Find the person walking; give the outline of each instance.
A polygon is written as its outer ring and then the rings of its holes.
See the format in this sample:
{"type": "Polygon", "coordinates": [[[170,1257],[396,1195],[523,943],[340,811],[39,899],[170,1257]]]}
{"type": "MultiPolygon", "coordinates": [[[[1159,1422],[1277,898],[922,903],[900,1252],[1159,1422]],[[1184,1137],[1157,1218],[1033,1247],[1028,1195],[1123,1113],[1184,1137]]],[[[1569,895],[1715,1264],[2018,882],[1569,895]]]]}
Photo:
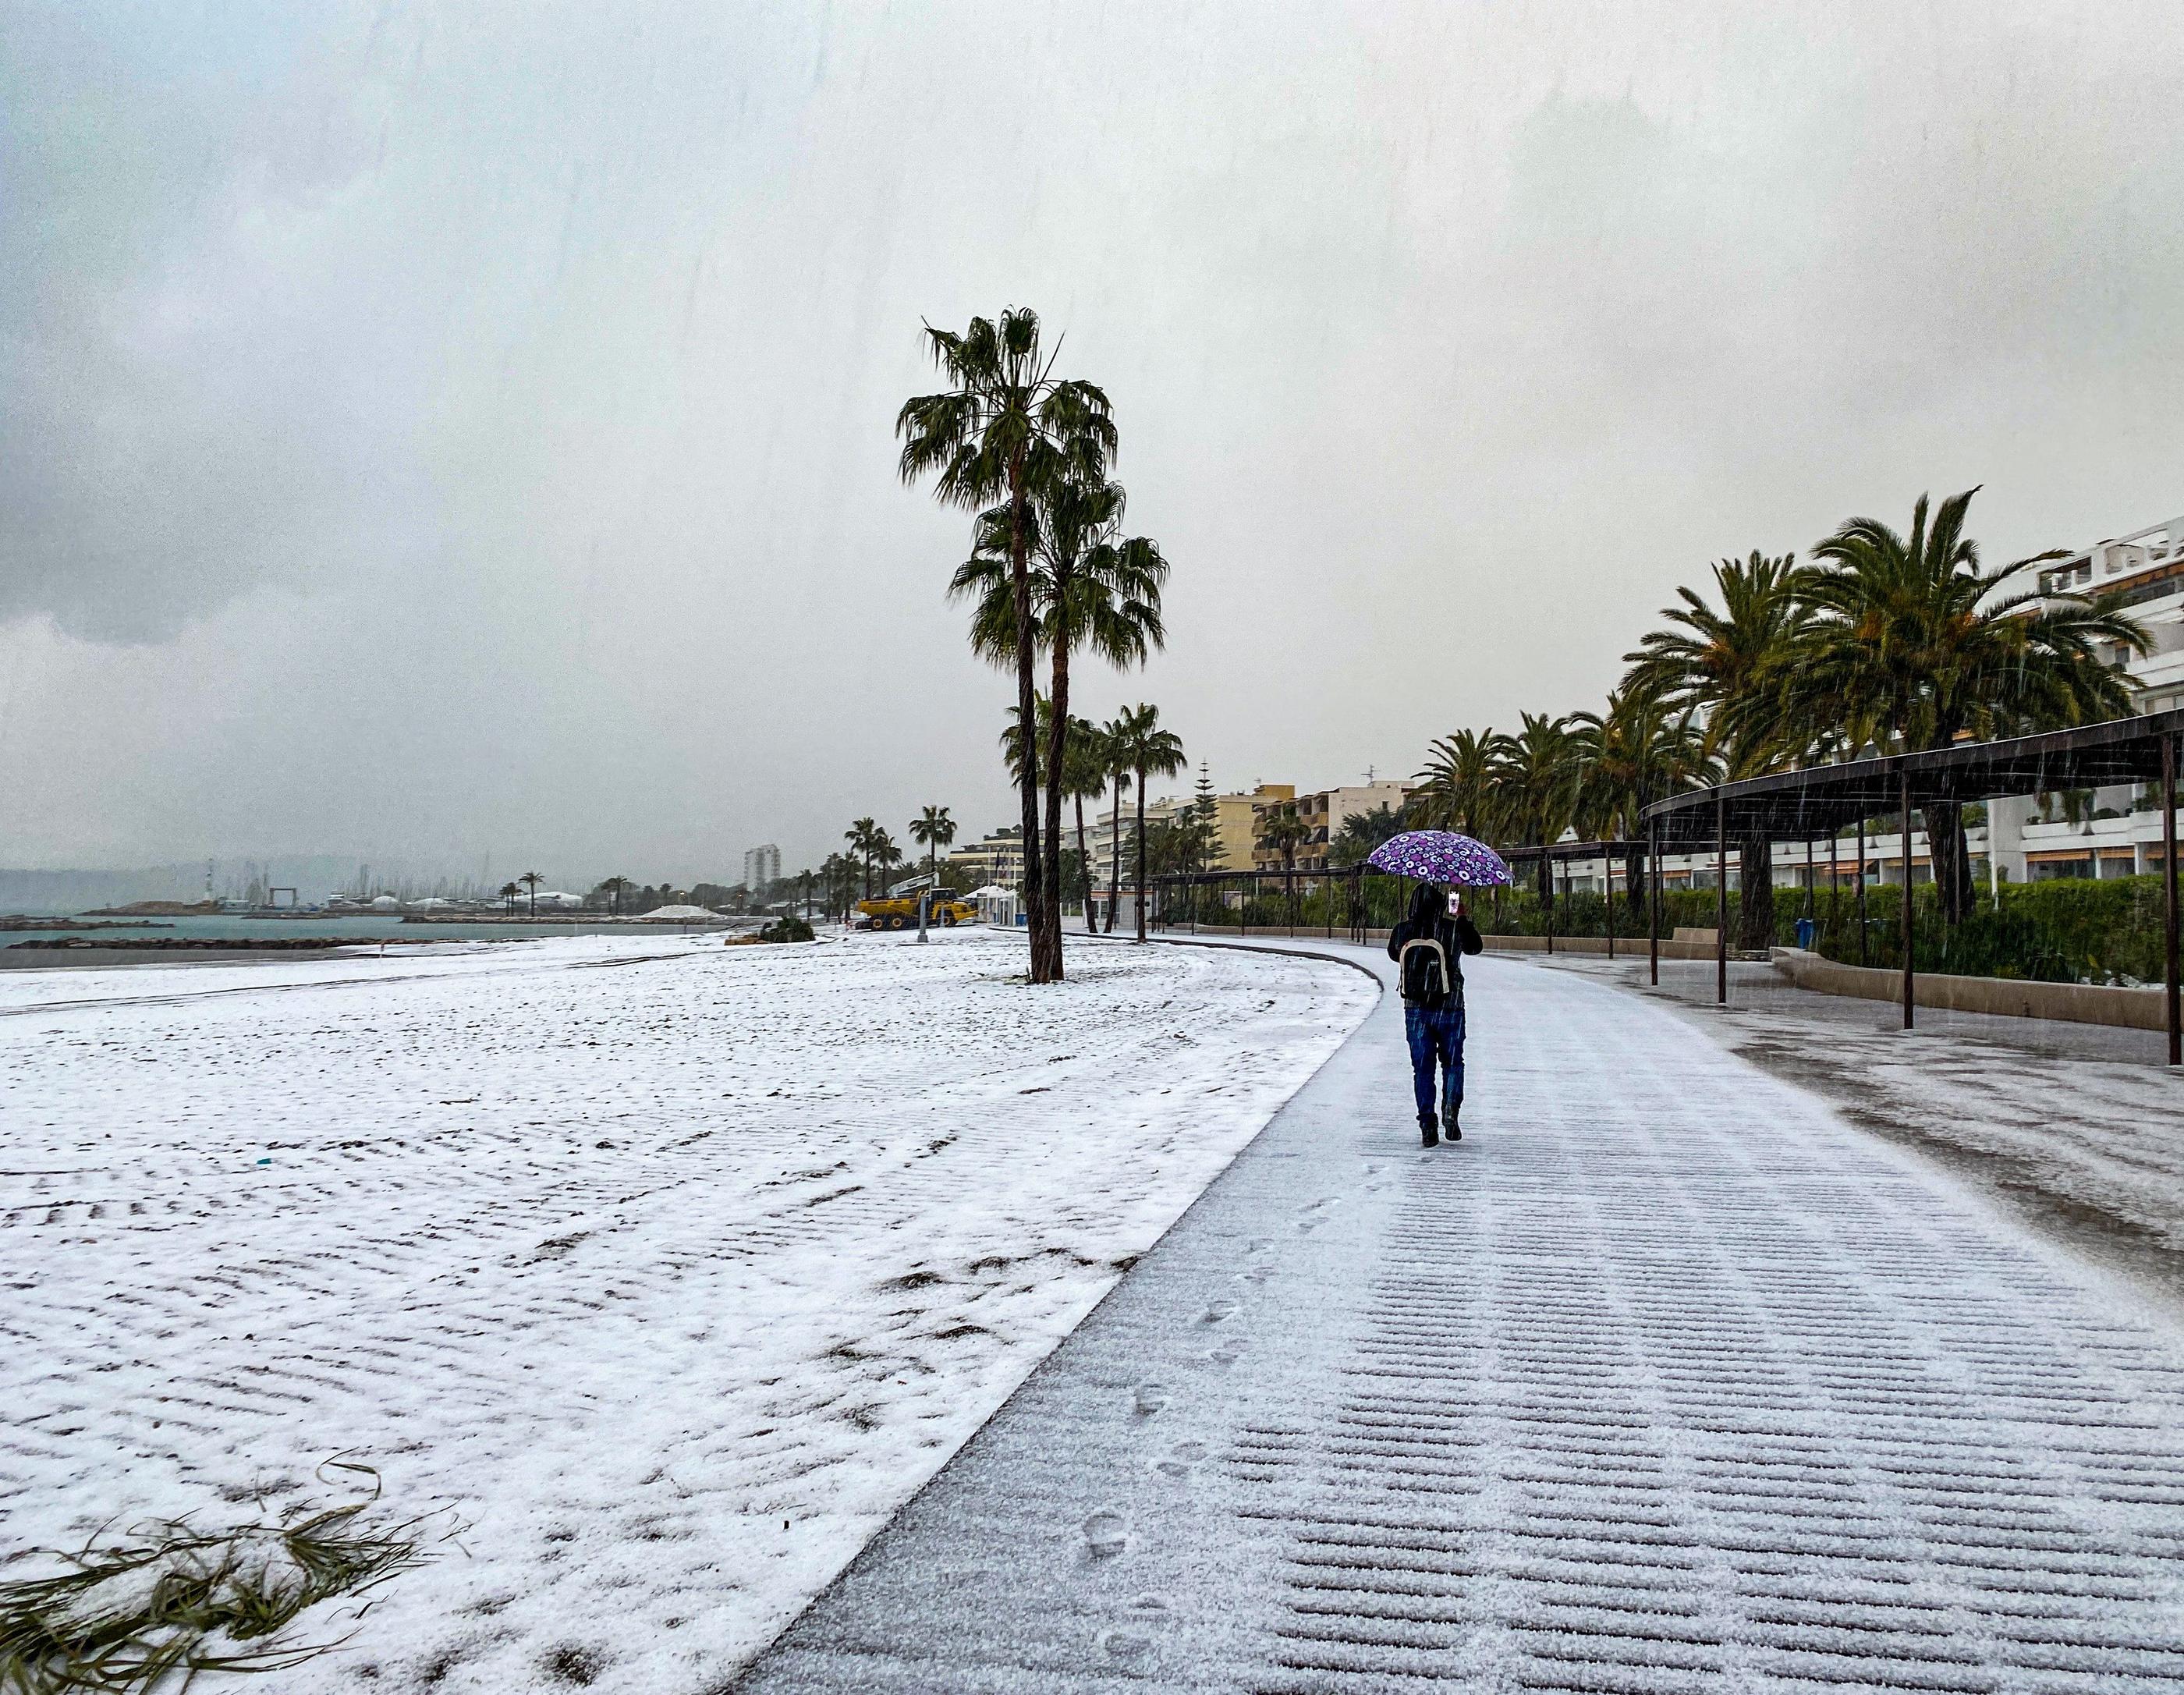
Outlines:
{"type": "Polygon", "coordinates": [[[1443,1135],[1451,1142],[1462,1140],[1459,1118],[1464,1088],[1465,1004],[1460,956],[1480,954],[1484,939],[1461,902],[1439,884],[1424,883],[1415,889],[1407,915],[1390,933],[1386,951],[1397,962],[1422,1143],[1428,1149],[1437,1146],[1443,1135]],[[1435,1088],[1437,1063],[1440,1072],[1439,1094],[1435,1088]]]}

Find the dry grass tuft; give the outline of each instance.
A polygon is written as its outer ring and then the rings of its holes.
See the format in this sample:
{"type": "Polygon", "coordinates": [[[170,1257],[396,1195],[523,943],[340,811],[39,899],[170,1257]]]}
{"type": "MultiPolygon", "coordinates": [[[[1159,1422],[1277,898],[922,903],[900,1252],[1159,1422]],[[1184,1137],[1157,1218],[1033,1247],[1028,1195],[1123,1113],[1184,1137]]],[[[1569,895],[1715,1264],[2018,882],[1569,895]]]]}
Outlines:
{"type": "MultiPolygon", "coordinates": [[[[212,1531],[181,1519],[150,1520],[119,1541],[96,1537],[79,1553],[63,1556],[75,1569],[60,1575],[0,1583],[0,1692],[7,1695],[142,1695],[186,1689],[200,1671],[263,1672],[288,1668],[342,1644],[348,1636],[304,1642],[288,1638],[287,1630],[309,1608],[336,1597],[356,1597],[434,1555],[420,1540],[421,1520],[391,1524],[370,1512],[381,1494],[376,1471],[337,1457],[319,1469],[321,1481],[332,1484],[329,1470],[350,1474],[345,1483],[369,1483],[365,1498],[330,1507],[305,1501],[292,1504],[273,1519],[212,1531]]],[[[450,1539],[456,1527],[448,1525],[437,1540],[450,1539]]]]}

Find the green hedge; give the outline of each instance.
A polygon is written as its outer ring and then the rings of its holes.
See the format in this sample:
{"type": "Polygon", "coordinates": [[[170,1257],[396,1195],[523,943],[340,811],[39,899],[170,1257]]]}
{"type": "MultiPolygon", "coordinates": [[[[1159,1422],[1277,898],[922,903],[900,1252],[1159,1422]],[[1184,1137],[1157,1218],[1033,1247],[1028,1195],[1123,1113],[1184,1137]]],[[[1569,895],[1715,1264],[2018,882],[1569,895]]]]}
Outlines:
{"type": "MultiPolygon", "coordinates": [[[[2062,879],[2002,886],[2000,903],[1983,887],[1973,913],[1953,929],[1942,923],[1933,887],[1921,884],[1913,892],[1914,963],[1921,971],[2051,981],[2159,981],[2163,973],[2163,889],[2159,875],[2103,879],[2062,879]]],[[[1875,884],[1867,886],[1867,945],[1860,956],[1855,891],[1820,887],[1813,900],[1817,951],[1832,960],[1901,967],[1902,889],[1875,884]]],[[[1505,892],[1498,920],[1488,899],[1476,903],[1482,927],[1498,934],[1538,934],[1546,928],[1537,900],[1529,893],[1505,892]]],[[[1598,895],[1578,893],[1557,898],[1555,932],[1567,935],[1605,935],[1605,900],[1598,895]]],[[[1712,928],[1716,920],[1716,895],[1708,889],[1664,892],[1662,933],[1683,926],[1712,928]]],[[[1802,889],[1777,887],[1774,939],[1780,946],[1795,945],[1797,923],[1808,911],[1802,889]]],[[[1616,913],[1618,936],[1645,934],[1644,913],[1618,898],[1616,913]]],[[[1737,894],[1730,896],[1732,936],[1737,922],[1737,894]]]]}
{"type": "MultiPolygon", "coordinates": [[[[1914,964],[1922,971],[2051,981],[2159,981],[2162,976],[2163,891],[2159,876],[2099,879],[2061,879],[2002,886],[2000,904],[1982,887],[1973,914],[1953,929],[1942,923],[1931,884],[1914,889],[1914,964]]],[[[1839,962],[1900,967],[1901,889],[1874,883],[1868,885],[1866,946],[1860,956],[1856,895],[1851,888],[1817,889],[1813,906],[1819,952],[1839,962]]],[[[1245,905],[1244,916],[1251,928],[1346,929],[1351,920],[1346,884],[1310,887],[1301,873],[1294,903],[1271,878],[1245,905]]],[[[1488,934],[1538,935],[1546,932],[1546,913],[1530,889],[1474,892],[1470,910],[1488,934]]],[[[1599,894],[1573,893],[1556,898],[1553,926],[1557,935],[1604,937],[1607,904],[1599,894]]],[[[1713,889],[1677,889],[1663,893],[1663,934],[1681,927],[1713,928],[1718,898],[1713,889]]],[[[1191,901],[1173,895],[1167,910],[1170,923],[1201,924],[1234,926],[1240,915],[1228,892],[1199,889],[1191,901]]],[[[1407,907],[1411,884],[1392,878],[1371,876],[1362,888],[1368,925],[1385,929],[1407,907]]],[[[1791,946],[1808,906],[1802,888],[1777,887],[1774,906],[1777,944],[1791,946]]],[[[1618,898],[1614,917],[1617,936],[1643,940],[1646,917],[1643,904],[1618,898]]],[[[1738,920],[1738,895],[1729,895],[1732,936],[1738,920]]]]}

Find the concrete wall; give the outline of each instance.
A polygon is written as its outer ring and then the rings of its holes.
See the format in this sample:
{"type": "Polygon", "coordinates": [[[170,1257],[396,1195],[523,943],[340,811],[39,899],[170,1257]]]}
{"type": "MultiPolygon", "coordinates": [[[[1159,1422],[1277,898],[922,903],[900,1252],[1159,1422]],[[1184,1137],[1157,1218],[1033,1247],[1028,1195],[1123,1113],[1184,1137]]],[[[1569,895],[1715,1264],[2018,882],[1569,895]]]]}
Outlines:
{"type": "MultiPolygon", "coordinates": [[[[2166,1029],[2164,993],[2159,988],[2126,988],[1924,973],[1914,976],[1914,1006],[1936,1009],[2077,1022],[2158,1031],[2166,1029]]],[[[1890,1002],[1901,1001],[1902,981],[1899,971],[1838,964],[1801,950],[1777,948],[1771,951],[1772,962],[1798,987],[1814,991],[1890,1002]]]]}

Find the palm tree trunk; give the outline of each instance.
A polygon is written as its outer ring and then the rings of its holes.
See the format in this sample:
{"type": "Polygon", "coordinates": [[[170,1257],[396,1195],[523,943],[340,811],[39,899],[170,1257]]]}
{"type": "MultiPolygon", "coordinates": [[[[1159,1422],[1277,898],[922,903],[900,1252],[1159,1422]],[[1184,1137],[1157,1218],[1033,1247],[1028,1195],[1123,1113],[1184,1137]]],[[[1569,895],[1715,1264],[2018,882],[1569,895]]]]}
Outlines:
{"type": "Polygon", "coordinates": [[[1050,722],[1045,777],[1045,838],[1050,847],[1045,867],[1045,895],[1053,952],[1053,975],[1056,981],[1063,979],[1062,927],[1061,805],[1069,704],[1071,632],[1066,617],[1071,574],[1056,560],[1054,585],[1056,618],[1051,666],[1050,722]]]}
{"type": "Polygon", "coordinates": [[[1752,951],[1772,947],[1775,939],[1774,895],[1772,876],[1772,838],[1763,834],[1743,837],[1738,844],[1740,877],[1740,946],[1752,951]]]}
{"type": "Polygon", "coordinates": [[[1954,803],[1922,809],[1923,820],[1929,839],[1930,864],[1936,888],[1936,901],[1946,924],[1953,927],[1970,916],[1974,904],[1967,837],[1963,825],[1961,807],[1954,803]]]}
{"type": "Polygon", "coordinates": [[[1137,889],[1135,901],[1136,939],[1140,944],[1146,940],[1145,888],[1146,849],[1145,819],[1146,771],[1142,766],[1135,771],[1137,790],[1135,797],[1136,834],[1135,848],[1137,889]]]}
{"type": "Polygon", "coordinates": [[[1084,917],[1087,934],[1092,933],[1095,928],[1095,922],[1090,903],[1091,885],[1090,879],[1091,872],[1086,841],[1084,810],[1084,795],[1080,793],[1073,797],[1076,828],[1080,863],[1080,876],[1084,889],[1085,912],[1084,917]]]}
{"type": "Polygon", "coordinates": [[[1058,945],[1050,952],[1041,850],[1036,725],[1035,643],[1028,566],[1028,515],[1020,453],[1010,463],[1011,556],[1022,767],[1019,775],[1023,887],[1029,948],[1028,980],[1034,985],[1048,982],[1059,973],[1058,945]]]}

